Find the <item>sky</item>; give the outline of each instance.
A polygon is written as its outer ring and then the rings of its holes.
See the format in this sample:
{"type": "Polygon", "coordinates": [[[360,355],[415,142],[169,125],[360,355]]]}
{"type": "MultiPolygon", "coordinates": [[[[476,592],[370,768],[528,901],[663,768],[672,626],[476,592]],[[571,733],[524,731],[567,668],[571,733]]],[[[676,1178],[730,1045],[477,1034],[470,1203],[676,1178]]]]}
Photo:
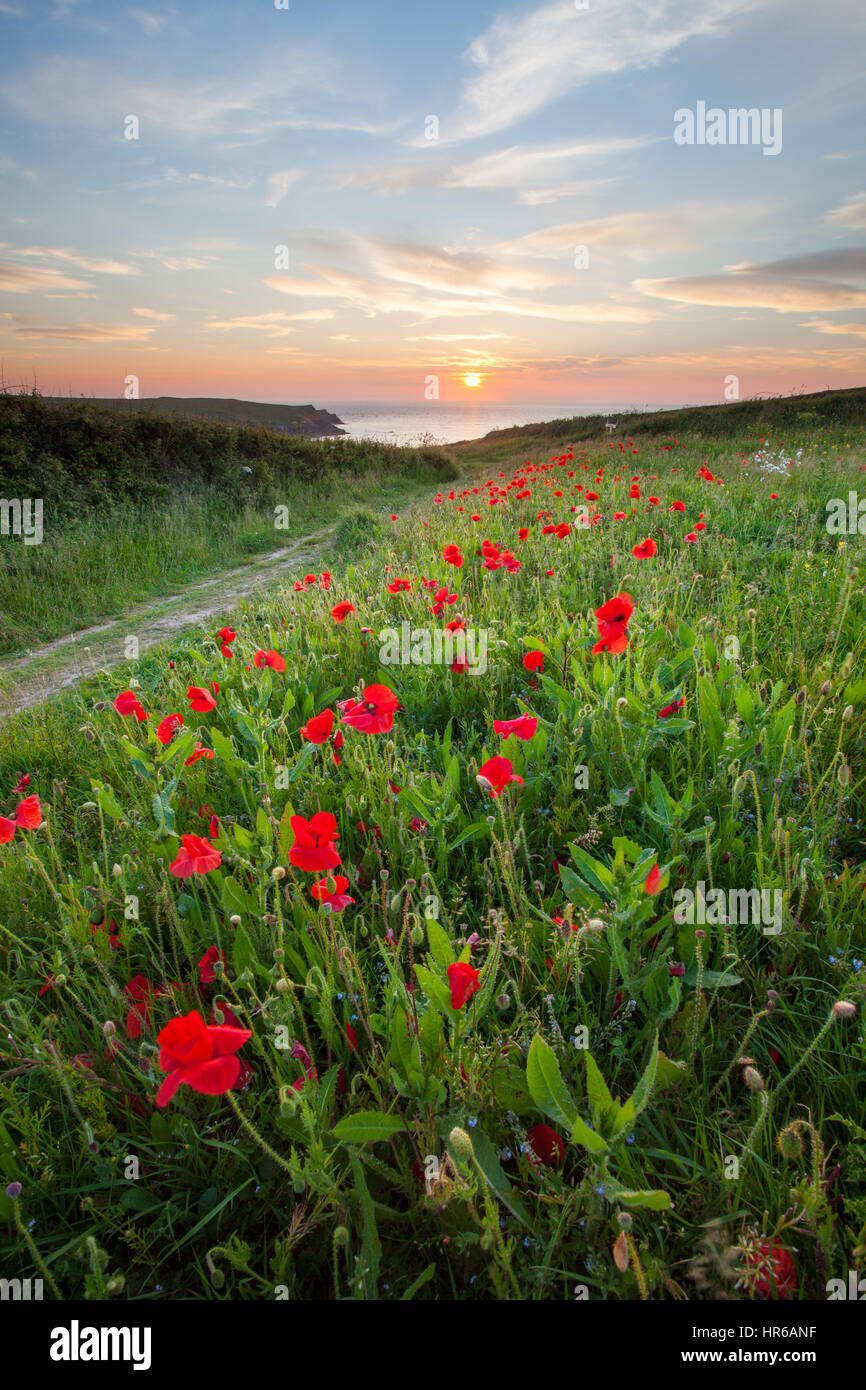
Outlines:
{"type": "Polygon", "coordinates": [[[182,6],[78,0],[0,0],[0,360],[7,387],[36,387],[45,394],[230,396],[288,402],[463,400],[692,403],[866,384],[866,5],[860,0],[558,0],[543,4],[452,0],[186,0],[182,6]]]}

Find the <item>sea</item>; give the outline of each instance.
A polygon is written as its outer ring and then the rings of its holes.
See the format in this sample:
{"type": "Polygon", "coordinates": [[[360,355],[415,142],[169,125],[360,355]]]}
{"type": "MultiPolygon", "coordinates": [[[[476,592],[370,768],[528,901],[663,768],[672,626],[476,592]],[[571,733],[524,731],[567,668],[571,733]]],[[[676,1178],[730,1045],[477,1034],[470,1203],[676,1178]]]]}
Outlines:
{"type": "Polygon", "coordinates": [[[423,444],[446,444],[479,438],[494,430],[564,418],[602,414],[615,420],[626,411],[660,410],[678,408],[683,402],[660,403],[632,402],[584,402],[572,400],[568,401],[547,401],[525,403],[472,401],[468,402],[432,401],[420,403],[394,402],[342,402],[328,400],[324,406],[338,415],[349,436],[404,446],[423,444]]]}

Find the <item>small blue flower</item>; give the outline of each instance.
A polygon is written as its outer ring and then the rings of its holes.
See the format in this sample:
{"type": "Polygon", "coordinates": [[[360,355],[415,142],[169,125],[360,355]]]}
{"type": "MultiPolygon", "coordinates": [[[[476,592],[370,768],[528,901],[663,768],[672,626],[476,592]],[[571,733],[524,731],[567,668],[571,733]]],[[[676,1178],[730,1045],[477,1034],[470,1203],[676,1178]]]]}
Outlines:
{"type": "Polygon", "coordinates": [[[635,1142],[635,1135],[633,1131],[627,1138],[626,1142],[631,1145],[635,1142]]]}
{"type": "Polygon", "coordinates": [[[469,1127],[473,1128],[477,1125],[478,1121],[477,1117],[469,1117],[467,1122],[469,1127]]]}

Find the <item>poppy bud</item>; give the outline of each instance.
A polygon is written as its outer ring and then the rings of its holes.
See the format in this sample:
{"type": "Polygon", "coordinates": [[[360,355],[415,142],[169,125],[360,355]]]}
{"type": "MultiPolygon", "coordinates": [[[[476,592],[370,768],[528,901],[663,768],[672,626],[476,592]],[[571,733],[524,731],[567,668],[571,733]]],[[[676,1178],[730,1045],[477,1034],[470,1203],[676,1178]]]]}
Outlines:
{"type": "Polygon", "coordinates": [[[505,1011],[510,1007],[510,998],[507,993],[502,993],[496,996],[495,1003],[498,1010],[505,1011]]]}
{"type": "Polygon", "coordinates": [[[842,716],[843,722],[849,722],[853,717],[854,711],[852,705],[847,705],[843,711],[842,716]]]}
{"type": "Polygon", "coordinates": [[[335,1228],[333,1238],[335,1245],[345,1247],[349,1241],[349,1231],[345,1226],[341,1225],[335,1228]]]}
{"type": "Polygon", "coordinates": [[[112,875],[115,880],[117,880],[123,877],[123,868],[119,863],[115,863],[112,868],[112,875]]]}
{"type": "Polygon", "coordinates": [[[6,1195],[10,1200],[15,1201],[21,1196],[22,1190],[22,1184],[17,1181],[13,1181],[6,1187],[6,1195]]]}
{"type": "Polygon", "coordinates": [[[102,1029],[103,1036],[110,1038],[115,1034],[116,1030],[115,1024],[109,1020],[103,1024],[102,1029]]]}
{"type": "Polygon", "coordinates": [[[596,918],[592,918],[586,923],[587,930],[594,932],[602,932],[605,928],[605,924],[602,919],[596,918]]]}
{"type": "Polygon", "coordinates": [[[804,1151],[802,1139],[795,1125],[789,1125],[777,1134],[777,1146],[781,1154],[787,1159],[795,1159],[801,1157],[804,1151]]]}
{"type": "Polygon", "coordinates": [[[286,871],[284,867],[277,865],[272,871],[272,876],[276,881],[280,881],[286,877],[286,871]]]}
{"type": "Polygon", "coordinates": [[[619,697],[617,700],[617,708],[622,709],[627,707],[628,701],[626,697],[619,697]]]}
{"type": "Polygon", "coordinates": [[[230,925],[236,927],[240,926],[242,920],[240,916],[234,913],[229,919],[230,925]]]}
{"type": "Polygon", "coordinates": [[[830,681],[825,681],[820,688],[821,695],[825,696],[829,694],[831,689],[831,685],[830,681]]]}
{"type": "Polygon", "coordinates": [[[832,1012],[836,1017],[845,1019],[853,1017],[856,1013],[856,1005],[850,1001],[844,1000],[840,1000],[833,1004],[832,1012]]]}
{"type": "Polygon", "coordinates": [[[805,698],[807,692],[805,687],[802,687],[797,693],[795,697],[795,703],[798,705],[802,704],[805,698]]]}
{"type": "Polygon", "coordinates": [[[288,992],[290,987],[288,980],[281,978],[275,982],[275,989],[278,994],[284,994],[288,992]]]}
{"type": "Polygon", "coordinates": [[[412,944],[417,947],[423,944],[424,938],[424,930],[420,925],[413,928],[411,935],[412,944]]]}
{"type": "Polygon", "coordinates": [[[746,1066],[743,1073],[743,1078],[748,1089],[754,1092],[759,1092],[765,1089],[765,1084],[764,1080],[758,1071],[753,1066],[746,1066]]]}
{"type": "Polygon", "coordinates": [[[633,1218],[629,1212],[619,1212],[617,1217],[619,1226],[625,1231],[630,1231],[633,1226],[633,1218]]]}
{"type": "Polygon", "coordinates": [[[455,1127],[450,1131],[449,1142],[457,1157],[461,1161],[467,1163],[471,1162],[474,1156],[474,1152],[470,1136],[461,1128],[455,1127]]]}
{"type": "Polygon", "coordinates": [[[284,951],[281,947],[276,947],[273,952],[273,957],[275,961],[281,961],[284,957],[284,951]]]}

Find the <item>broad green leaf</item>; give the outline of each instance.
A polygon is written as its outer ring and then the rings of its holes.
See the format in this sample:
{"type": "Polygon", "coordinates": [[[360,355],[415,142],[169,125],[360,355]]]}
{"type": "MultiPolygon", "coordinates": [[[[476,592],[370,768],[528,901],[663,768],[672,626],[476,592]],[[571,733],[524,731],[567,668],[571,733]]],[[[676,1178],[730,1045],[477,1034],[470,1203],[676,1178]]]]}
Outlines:
{"type": "Polygon", "coordinates": [[[332,1132],[336,1138],[345,1143],[360,1144],[385,1140],[406,1129],[405,1123],[399,1115],[389,1114],[375,1110],[349,1114],[337,1123],[332,1132]]]}
{"type": "Polygon", "coordinates": [[[544,1039],[536,1034],[531,1045],[527,1065],[527,1081],[531,1095],[537,1106],[549,1117],[570,1128],[574,1123],[576,1106],[562,1078],[556,1056],[544,1039]]]}

